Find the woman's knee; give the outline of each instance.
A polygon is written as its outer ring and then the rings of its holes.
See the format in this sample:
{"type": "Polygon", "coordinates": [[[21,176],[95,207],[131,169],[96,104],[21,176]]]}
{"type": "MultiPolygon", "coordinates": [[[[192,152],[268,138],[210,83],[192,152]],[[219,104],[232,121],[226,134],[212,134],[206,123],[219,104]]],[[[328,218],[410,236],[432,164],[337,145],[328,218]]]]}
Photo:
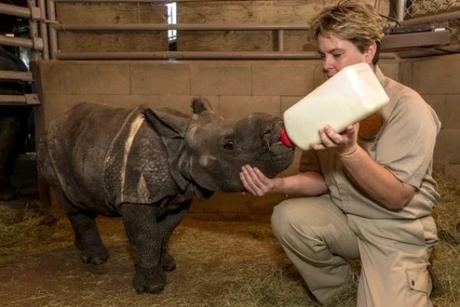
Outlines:
{"type": "Polygon", "coordinates": [[[283,241],[290,235],[296,234],[301,229],[304,231],[308,230],[314,219],[318,219],[318,213],[316,209],[316,205],[305,199],[288,199],[275,206],[271,218],[271,222],[273,233],[279,240],[283,241]]]}

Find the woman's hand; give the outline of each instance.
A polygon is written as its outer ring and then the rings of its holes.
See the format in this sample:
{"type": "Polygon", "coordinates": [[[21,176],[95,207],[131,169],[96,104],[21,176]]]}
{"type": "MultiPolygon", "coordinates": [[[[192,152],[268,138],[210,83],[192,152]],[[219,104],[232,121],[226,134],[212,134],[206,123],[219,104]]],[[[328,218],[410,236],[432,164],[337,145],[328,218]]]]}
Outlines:
{"type": "Polygon", "coordinates": [[[243,185],[247,191],[256,196],[262,196],[270,192],[274,192],[276,188],[276,179],[271,179],[265,176],[258,168],[249,166],[250,165],[246,165],[241,168],[240,177],[243,185]]]}
{"type": "Polygon", "coordinates": [[[332,127],[328,125],[318,131],[321,139],[321,143],[311,144],[310,147],[315,150],[322,150],[328,148],[337,148],[339,155],[346,156],[351,154],[355,152],[358,147],[357,141],[359,126],[359,122],[353,125],[349,125],[342,133],[337,133],[332,127]]]}

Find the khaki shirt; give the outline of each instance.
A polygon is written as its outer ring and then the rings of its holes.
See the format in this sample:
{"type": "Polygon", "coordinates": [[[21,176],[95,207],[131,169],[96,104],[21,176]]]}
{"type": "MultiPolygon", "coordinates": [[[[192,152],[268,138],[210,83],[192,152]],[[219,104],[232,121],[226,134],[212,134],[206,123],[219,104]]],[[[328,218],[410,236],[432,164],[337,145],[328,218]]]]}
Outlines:
{"type": "Polygon", "coordinates": [[[386,219],[390,218],[405,219],[414,219],[430,215],[434,206],[439,198],[436,188],[436,184],[432,177],[433,153],[437,134],[440,128],[441,124],[435,112],[423,99],[420,95],[413,90],[391,79],[384,76],[377,66],[375,72],[390,100],[380,111],[383,119],[383,125],[373,139],[369,141],[359,140],[361,147],[365,149],[372,158],[382,165],[401,181],[410,185],[416,189],[415,195],[406,207],[400,211],[390,211],[368,196],[353,180],[351,176],[347,175],[340,160],[335,153],[335,150],[307,151],[304,155],[305,159],[301,165],[301,171],[312,170],[321,172],[325,179],[332,201],[347,214],[376,219],[386,219]]]}

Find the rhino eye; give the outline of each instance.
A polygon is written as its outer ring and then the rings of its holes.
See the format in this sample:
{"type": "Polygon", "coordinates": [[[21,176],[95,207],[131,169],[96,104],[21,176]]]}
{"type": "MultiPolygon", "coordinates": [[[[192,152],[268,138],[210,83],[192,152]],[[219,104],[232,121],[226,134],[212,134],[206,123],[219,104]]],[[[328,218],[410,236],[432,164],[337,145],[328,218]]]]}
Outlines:
{"type": "Polygon", "coordinates": [[[234,144],[232,139],[227,139],[225,140],[223,145],[224,149],[229,150],[233,150],[234,148],[234,144]]]}

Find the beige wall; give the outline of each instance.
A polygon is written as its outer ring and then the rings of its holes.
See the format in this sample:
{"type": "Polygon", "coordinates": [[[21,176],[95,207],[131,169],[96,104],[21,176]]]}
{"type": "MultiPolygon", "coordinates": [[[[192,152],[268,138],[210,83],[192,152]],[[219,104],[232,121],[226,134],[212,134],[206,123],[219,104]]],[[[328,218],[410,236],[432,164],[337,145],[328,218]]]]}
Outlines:
{"type": "Polygon", "coordinates": [[[425,99],[436,111],[442,123],[442,128],[438,137],[437,146],[435,152],[435,169],[455,178],[460,184],[460,54],[423,58],[404,61],[401,65],[400,69],[401,81],[418,91],[425,99]]]}

